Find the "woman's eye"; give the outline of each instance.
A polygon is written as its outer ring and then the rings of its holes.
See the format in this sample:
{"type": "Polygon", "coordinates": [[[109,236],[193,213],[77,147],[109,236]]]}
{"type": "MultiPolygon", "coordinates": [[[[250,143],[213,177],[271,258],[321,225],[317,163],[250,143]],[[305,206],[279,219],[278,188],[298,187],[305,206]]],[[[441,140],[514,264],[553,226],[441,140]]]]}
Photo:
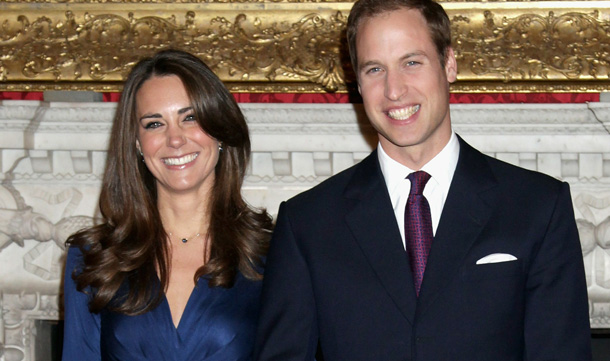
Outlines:
{"type": "Polygon", "coordinates": [[[162,127],[162,123],[154,121],[147,123],[146,122],[145,127],[144,125],[145,129],[155,129],[160,127],[161,125],[162,127]]]}
{"type": "Polygon", "coordinates": [[[187,121],[196,121],[196,119],[195,115],[194,115],[190,114],[192,115],[187,115],[184,120],[187,121]]]}

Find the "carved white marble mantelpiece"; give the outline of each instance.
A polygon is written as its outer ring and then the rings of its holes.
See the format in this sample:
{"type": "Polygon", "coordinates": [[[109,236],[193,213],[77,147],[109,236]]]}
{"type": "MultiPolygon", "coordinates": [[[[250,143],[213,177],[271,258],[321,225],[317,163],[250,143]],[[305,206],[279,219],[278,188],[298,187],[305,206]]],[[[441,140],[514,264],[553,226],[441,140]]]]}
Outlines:
{"type": "MultiPolygon", "coordinates": [[[[95,215],[108,135],[116,103],[62,103],[30,101],[0,101],[0,310],[0,360],[35,360],[35,320],[60,318],[60,286],[65,238],[72,232],[90,224],[95,215]]],[[[452,118],[455,130],[471,144],[486,153],[514,164],[544,172],[570,183],[580,232],[588,285],[592,328],[610,328],[610,103],[585,104],[538,104],[452,105],[452,118]]],[[[267,207],[274,215],[280,202],[312,186],[363,159],[377,143],[360,107],[347,104],[241,104],[251,129],[253,156],[243,192],[252,205],[267,207]]]]}

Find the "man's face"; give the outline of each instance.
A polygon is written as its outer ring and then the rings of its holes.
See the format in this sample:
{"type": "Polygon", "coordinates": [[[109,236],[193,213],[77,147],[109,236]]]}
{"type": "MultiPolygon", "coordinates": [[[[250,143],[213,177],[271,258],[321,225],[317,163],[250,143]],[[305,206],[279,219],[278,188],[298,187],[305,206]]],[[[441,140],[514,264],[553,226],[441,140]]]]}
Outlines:
{"type": "Polygon", "coordinates": [[[452,49],[448,49],[444,69],[435,46],[431,39],[425,19],[418,11],[405,8],[380,14],[374,17],[363,20],[359,27],[356,42],[356,47],[359,67],[358,71],[359,88],[368,117],[378,133],[381,145],[390,157],[413,169],[418,169],[440,152],[450,139],[451,131],[449,108],[449,83],[455,81],[457,69],[454,55],[452,49]]]}

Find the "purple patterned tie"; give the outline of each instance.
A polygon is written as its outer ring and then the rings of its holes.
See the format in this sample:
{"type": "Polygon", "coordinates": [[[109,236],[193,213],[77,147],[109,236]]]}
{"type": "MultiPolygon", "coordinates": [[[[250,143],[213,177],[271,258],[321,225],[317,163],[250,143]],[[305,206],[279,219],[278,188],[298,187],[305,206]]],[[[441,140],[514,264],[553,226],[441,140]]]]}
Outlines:
{"type": "Polygon", "coordinates": [[[416,294],[418,297],[422,282],[427,260],[433,238],[433,234],[431,216],[429,204],[423,194],[424,188],[431,176],[427,173],[423,171],[417,171],[406,176],[411,182],[411,187],[405,210],[405,235],[407,252],[409,257],[414,279],[416,294]]]}

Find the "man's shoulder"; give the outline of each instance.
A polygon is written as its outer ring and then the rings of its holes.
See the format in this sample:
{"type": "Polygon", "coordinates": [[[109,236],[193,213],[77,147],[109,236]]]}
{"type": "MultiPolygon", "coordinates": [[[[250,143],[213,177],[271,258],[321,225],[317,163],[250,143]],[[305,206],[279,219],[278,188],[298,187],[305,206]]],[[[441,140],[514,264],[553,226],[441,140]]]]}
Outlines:
{"type": "Polygon", "coordinates": [[[367,167],[367,162],[369,167],[371,162],[377,162],[376,155],[374,152],[362,161],[328,178],[310,189],[298,194],[285,202],[290,206],[295,206],[299,207],[304,206],[326,205],[341,197],[358,172],[360,172],[367,167]]]}
{"type": "MultiPolygon", "coordinates": [[[[538,171],[526,168],[522,165],[516,165],[500,159],[482,153],[466,143],[462,141],[461,147],[465,147],[465,152],[461,152],[461,156],[465,156],[471,159],[473,158],[482,159],[484,163],[488,166],[493,176],[500,185],[508,186],[511,188],[524,188],[547,189],[559,189],[563,182],[552,176],[538,171]]],[[[475,161],[477,165],[479,161],[475,161]]]]}
{"type": "Polygon", "coordinates": [[[539,210],[556,204],[559,198],[565,196],[566,188],[569,189],[566,183],[556,178],[538,171],[525,168],[519,165],[515,165],[487,155],[483,155],[486,163],[489,167],[495,183],[496,194],[501,194],[502,203],[511,204],[519,203],[528,205],[530,211],[539,210]]]}
{"type": "Polygon", "coordinates": [[[489,165],[499,182],[504,183],[508,183],[520,187],[528,187],[539,188],[556,189],[560,187],[563,182],[547,174],[517,165],[485,155],[486,158],[489,165]]]}

